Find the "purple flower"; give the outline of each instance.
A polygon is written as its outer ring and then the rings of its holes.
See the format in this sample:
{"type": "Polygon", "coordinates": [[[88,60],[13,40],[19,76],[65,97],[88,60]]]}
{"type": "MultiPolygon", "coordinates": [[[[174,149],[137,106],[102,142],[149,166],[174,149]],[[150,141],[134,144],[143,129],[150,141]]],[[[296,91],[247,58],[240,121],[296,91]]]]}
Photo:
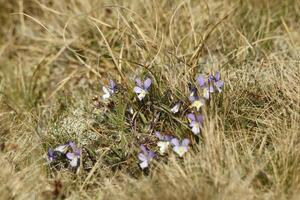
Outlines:
{"type": "Polygon", "coordinates": [[[183,139],[181,143],[180,142],[177,138],[173,138],[171,141],[171,142],[173,146],[173,151],[179,155],[179,157],[183,157],[184,154],[188,151],[189,139],[183,139]]]}
{"type": "Polygon", "coordinates": [[[206,82],[204,78],[202,75],[199,75],[196,79],[201,89],[203,89],[203,96],[205,99],[209,99],[211,92],[212,94],[215,90],[215,87],[219,93],[222,91],[222,88],[224,84],[224,81],[222,80],[220,80],[220,73],[218,72],[216,72],[215,75],[211,74],[209,76],[206,82]]]}
{"type": "Polygon", "coordinates": [[[220,80],[220,73],[218,72],[216,72],[215,75],[210,75],[209,79],[212,80],[212,81],[214,85],[220,94],[221,91],[222,93],[222,88],[224,85],[224,81],[222,80],[220,80]]]}
{"type": "Polygon", "coordinates": [[[179,112],[181,104],[179,101],[178,103],[177,103],[172,107],[170,111],[175,114],[178,112],[179,112]]]}
{"type": "Polygon", "coordinates": [[[63,144],[65,145],[60,145],[53,149],[51,148],[48,149],[48,154],[47,152],[48,159],[50,162],[55,161],[59,155],[63,154],[64,155],[68,149],[69,145],[67,144],[63,144]]]}
{"type": "Polygon", "coordinates": [[[143,145],[140,146],[141,151],[142,152],[138,154],[138,159],[141,161],[139,165],[140,165],[141,169],[144,169],[148,167],[151,160],[155,157],[155,153],[153,151],[149,150],[147,150],[147,148],[143,145]]]}
{"type": "Polygon", "coordinates": [[[167,150],[170,144],[170,142],[173,137],[169,135],[163,135],[165,136],[161,135],[161,133],[159,132],[157,132],[155,133],[157,138],[160,140],[157,144],[160,148],[160,154],[163,155],[167,150]]]}
{"type": "Polygon", "coordinates": [[[192,132],[196,135],[198,135],[200,133],[200,129],[202,126],[203,120],[203,116],[201,115],[197,115],[197,116],[192,113],[188,114],[187,116],[190,122],[189,126],[192,128],[192,132]]]}
{"type": "Polygon", "coordinates": [[[147,78],[144,82],[144,84],[141,80],[141,79],[138,78],[134,81],[136,81],[137,86],[134,87],[134,92],[138,95],[138,99],[141,101],[145,97],[148,92],[148,90],[152,83],[152,80],[149,78],[147,78]]]}
{"type": "Polygon", "coordinates": [[[211,83],[210,79],[208,79],[207,83],[202,75],[199,75],[196,79],[200,87],[203,91],[203,96],[205,99],[209,99],[210,96],[211,95],[209,94],[214,92],[214,88],[212,84],[211,83]]]}
{"type": "Polygon", "coordinates": [[[56,160],[57,156],[52,148],[49,148],[48,150],[47,157],[48,155],[48,160],[51,162],[55,160],[56,160]]]}
{"type": "Polygon", "coordinates": [[[205,103],[204,99],[203,99],[198,96],[198,92],[197,88],[194,87],[190,89],[191,91],[189,98],[189,99],[191,102],[192,103],[190,107],[195,107],[198,112],[200,108],[205,105],[205,103]]]}
{"type": "Polygon", "coordinates": [[[102,97],[105,101],[106,100],[109,99],[112,95],[116,93],[117,90],[116,85],[114,81],[110,79],[109,81],[109,85],[110,86],[106,87],[104,85],[102,89],[104,93],[102,97]]]}
{"type": "Polygon", "coordinates": [[[72,151],[67,153],[66,156],[67,157],[69,161],[71,166],[73,167],[77,167],[79,164],[80,157],[81,155],[81,151],[76,145],[74,142],[70,141],[69,144],[70,148],[71,146],[72,151]]]}

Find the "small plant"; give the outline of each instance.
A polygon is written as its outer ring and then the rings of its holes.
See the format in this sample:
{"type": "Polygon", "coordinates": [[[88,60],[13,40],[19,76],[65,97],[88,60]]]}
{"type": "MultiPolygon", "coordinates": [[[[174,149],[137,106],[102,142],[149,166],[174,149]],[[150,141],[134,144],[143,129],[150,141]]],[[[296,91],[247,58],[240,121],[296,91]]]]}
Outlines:
{"type": "MultiPolygon", "coordinates": [[[[201,112],[201,108],[205,106],[207,101],[211,100],[211,95],[216,91],[220,93],[224,84],[224,83],[220,78],[220,73],[216,72],[215,74],[210,74],[205,80],[204,76],[200,75],[196,77],[197,86],[189,85],[190,92],[189,96],[190,106],[186,111],[190,112],[186,117],[188,118],[189,126],[193,135],[186,135],[186,137],[191,137],[199,135],[203,126],[204,118],[201,112]],[[198,92],[202,90],[202,94],[198,92]]],[[[57,161],[59,156],[61,162],[67,161],[72,168],[78,168],[82,154],[81,151],[74,142],[69,142],[66,144],[60,145],[54,149],[49,149],[48,154],[48,160],[51,162],[57,161]]],[[[164,156],[168,150],[168,149],[172,144],[173,151],[181,158],[188,152],[190,141],[188,138],[181,140],[171,135],[163,135],[156,130],[155,135],[158,140],[157,145],[159,149],[159,155],[164,156]]],[[[153,94],[149,90],[152,84],[152,79],[146,78],[143,82],[139,77],[135,81],[135,85],[132,91],[136,94],[139,101],[143,101],[148,94],[151,97],[153,94]]],[[[143,143],[140,147],[141,152],[138,153],[139,165],[142,170],[148,168],[151,161],[157,157],[155,151],[148,149],[143,143]]],[[[131,109],[130,116],[137,117],[137,112],[132,111],[142,109],[146,112],[155,113],[155,104],[156,103],[150,100],[155,98],[150,98],[142,104],[139,104],[131,99],[129,110],[131,109]],[[134,110],[133,107],[137,107],[134,110]],[[145,103],[150,101],[150,103],[145,103]]],[[[108,101],[116,92],[118,90],[117,85],[113,80],[109,80],[109,86],[103,86],[103,99],[108,101]]],[[[174,105],[169,111],[174,115],[178,113],[182,104],[181,100],[174,103],[170,102],[174,105]]],[[[147,123],[147,115],[139,111],[142,120],[134,125],[137,126],[147,123]]],[[[125,98],[130,96],[127,89],[121,93],[125,98]]],[[[119,95],[115,102],[116,109],[121,101],[118,101],[119,95]]],[[[149,133],[146,137],[150,139],[151,133],[149,133]]],[[[158,117],[155,123],[160,122],[158,117]]],[[[154,130],[157,127],[153,126],[154,130]]],[[[157,103],[156,107],[160,105],[157,103]]],[[[109,108],[107,111],[110,112],[109,108]]]]}

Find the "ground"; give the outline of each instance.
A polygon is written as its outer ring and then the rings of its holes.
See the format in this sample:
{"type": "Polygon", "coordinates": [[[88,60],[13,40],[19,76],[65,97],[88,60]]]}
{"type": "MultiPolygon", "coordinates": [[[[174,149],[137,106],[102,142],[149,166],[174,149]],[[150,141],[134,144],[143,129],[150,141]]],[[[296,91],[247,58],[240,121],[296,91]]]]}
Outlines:
{"type": "Polygon", "coordinates": [[[242,199],[300,199],[300,26],[300,2],[296,0],[129,0],[124,1],[88,0],[14,0],[8,1],[0,0],[0,167],[0,193],[2,199],[242,199]],[[198,112],[189,106],[189,85],[199,87],[196,78],[199,74],[206,76],[219,71],[224,82],[222,93],[215,92],[198,112]],[[48,149],[73,140],[82,151],[78,168],[72,168],[67,161],[52,164],[47,157],[48,149]],[[155,130],[181,139],[188,138],[190,142],[188,151],[181,159],[171,148],[165,156],[160,156],[155,130]],[[152,84],[144,99],[140,101],[134,91],[136,77],[151,78],[152,84]],[[139,165],[138,154],[142,143],[157,154],[147,168],[142,170],[139,165]],[[195,136],[191,130],[186,116],[189,112],[201,113],[204,117],[201,133],[195,136]],[[107,85],[112,78],[117,84],[118,91],[107,102],[102,99],[102,87],[107,85]],[[176,102],[182,103],[180,111],[175,114],[169,111],[176,102]]]}

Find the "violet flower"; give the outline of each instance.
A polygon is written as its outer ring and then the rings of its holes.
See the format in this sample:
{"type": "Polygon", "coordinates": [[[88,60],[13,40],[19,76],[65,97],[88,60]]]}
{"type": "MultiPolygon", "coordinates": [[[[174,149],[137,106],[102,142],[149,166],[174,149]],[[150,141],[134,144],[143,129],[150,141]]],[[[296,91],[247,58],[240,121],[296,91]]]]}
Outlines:
{"type": "Polygon", "coordinates": [[[141,151],[142,152],[138,154],[138,159],[141,161],[139,165],[140,165],[141,169],[144,169],[148,167],[151,160],[155,157],[155,153],[153,151],[149,150],[147,150],[147,148],[143,145],[140,146],[141,151]]]}
{"type": "Polygon", "coordinates": [[[167,150],[170,144],[170,142],[173,137],[169,135],[163,135],[165,136],[161,135],[161,133],[159,132],[155,132],[156,137],[160,140],[157,144],[158,147],[159,145],[160,149],[160,154],[163,155],[167,150]]]}
{"type": "Polygon", "coordinates": [[[181,104],[179,101],[178,103],[177,103],[172,107],[170,111],[175,114],[179,112],[181,104]]]}
{"type": "Polygon", "coordinates": [[[47,155],[48,157],[49,162],[51,162],[55,160],[56,160],[57,156],[57,155],[52,148],[49,148],[48,151],[47,155]]]}
{"type": "Polygon", "coordinates": [[[112,80],[110,78],[109,82],[109,86],[107,87],[103,86],[102,89],[104,93],[102,97],[105,100],[109,99],[112,95],[116,93],[117,89],[116,87],[116,83],[112,80]]]}
{"type": "Polygon", "coordinates": [[[48,149],[48,154],[47,152],[48,159],[50,162],[55,161],[59,155],[64,154],[67,152],[69,145],[67,144],[63,144],[65,145],[60,145],[53,149],[51,148],[48,149]]]}
{"type": "Polygon", "coordinates": [[[207,83],[202,75],[199,75],[196,79],[200,87],[203,91],[203,96],[205,99],[209,99],[210,98],[210,94],[214,92],[214,88],[212,84],[211,83],[210,79],[208,79],[207,83]]]}
{"type": "Polygon", "coordinates": [[[222,80],[220,80],[220,73],[218,72],[216,72],[215,75],[210,75],[209,80],[211,80],[218,91],[219,93],[222,92],[222,88],[224,85],[224,81],[222,80]]]}
{"type": "Polygon", "coordinates": [[[173,151],[179,155],[179,157],[183,157],[183,155],[187,152],[188,152],[189,139],[185,138],[187,139],[183,139],[181,143],[180,142],[177,138],[173,138],[171,141],[171,142],[174,147],[173,146],[173,151]]]}
{"type": "Polygon", "coordinates": [[[69,146],[71,147],[72,151],[73,152],[69,152],[66,154],[66,158],[67,157],[69,161],[71,166],[73,167],[77,167],[79,164],[81,154],[81,150],[77,147],[75,143],[71,141],[70,143],[69,141],[69,146]]]}
{"type": "Polygon", "coordinates": [[[187,115],[188,118],[190,122],[189,126],[193,129],[191,129],[194,134],[197,135],[200,133],[200,130],[202,126],[203,121],[203,117],[202,115],[198,115],[196,116],[195,114],[191,113],[187,115]]]}
{"type": "Polygon", "coordinates": [[[192,103],[190,107],[195,107],[198,112],[200,108],[205,105],[205,103],[204,99],[203,99],[198,96],[198,92],[197,88],[191,88],[191,93],[189,97],[189,99],[191,102],[192,103]]]}
{"type": "Polygon", "coordinates": [[[148,92],[150,85],[151,87],[152,81],[150,78],[147,78],[144,82],[140,81],[142,80],[138,78],[134,81],[136,81],[137,86],[134,87],[134,92],[138,95],[138,99],[141,101],[145,97],[148,92]]]}

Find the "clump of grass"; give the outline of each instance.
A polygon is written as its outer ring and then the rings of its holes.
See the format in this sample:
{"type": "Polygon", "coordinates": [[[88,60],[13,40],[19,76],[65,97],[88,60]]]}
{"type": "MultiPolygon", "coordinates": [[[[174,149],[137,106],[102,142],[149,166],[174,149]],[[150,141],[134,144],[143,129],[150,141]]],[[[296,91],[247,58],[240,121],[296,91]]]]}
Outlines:
{"type": "Polygon", "coordinates": [[[0,163],[3,168],[0,173],[0,192],[3,199],[43,199],[85,198],[122,199],[158,199],[162,198],[185,199],[295,199],[299,196],[299,112],[299,37],[299,4],[297,0],[281,1],[221,1],[209,0],[204,2],[192,1],[140,1],[134,0],[113,3],[104,1],[31,1],[5,2],[0,0],[0,19],[3,23],[0,32],[0,163]],[[200,74],[209,74],[219,70],[226,84],[223,92],[202,110],[205,120],[198,142],[194,141],[186,116],[189,108],[189,82],[195,84],[195,75],[200,74]],[[153,160],[147,173],[141,171],[137,157],[140,144],[144,144],[152,150],[157,151],[155,131],[182,138],[189,137],[194,148],[181,159],[171,153],[153,160]],[[46,156],[49,147],[53,147],[74,140],[83,151],[79,170],[71,170],[67,167],[59,170],[49,167],[46,156]],[[134,91],[134,78],[138,76],[152,78],[153,84],[143,103],[139,102],[134,91]],[[108,104],[102,100],[102,89],[112,77],[118,84],[119,91],[108,104]],[[178,100],[182,102],[181,111],[175,115],[169,111],[178,100]]]}

